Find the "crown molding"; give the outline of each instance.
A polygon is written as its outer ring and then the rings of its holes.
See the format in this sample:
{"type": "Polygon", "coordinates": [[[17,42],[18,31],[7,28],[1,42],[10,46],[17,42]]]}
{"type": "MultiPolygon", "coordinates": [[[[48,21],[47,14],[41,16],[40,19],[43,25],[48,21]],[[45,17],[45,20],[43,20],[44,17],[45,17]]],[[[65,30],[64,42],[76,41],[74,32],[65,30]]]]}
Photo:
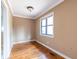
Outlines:
{"type": "Polygon", "coordinates": [[[18,17],[30,19],[34,19],[36,18],[24,16],[15,14],[13,14],[13,16],[18,17]]]}
{"type": "Polygon", "coordinates": [[[14,11],[13,13],[13,9],[10,1],[8,0],[7,1],[12,14],[13,15],[14,11]]]}
{"type": "Polygon", "coordinates": [[[60,1],[56,3],[46,10],[42,12],[36,16],[35,17],[31,17],[20,15],[18,15],[14,14],[10,1],[8,0],[8,3],[9,5],[13,16],[21,17],[31,19],[35,19],[39,18],[39,17],[47,12],[61,3],[65,1],[64,0],[60,0],[60,1]]]}
{"type": "Polygon", "coordinates": [[[50,7],[46,10],[42,12],[38,15],[34,18],[36,19],[50,10],[58,5],[63,2],[64,2],[64,0],[60,0],[60,1],[56,3],[50,7]]]}

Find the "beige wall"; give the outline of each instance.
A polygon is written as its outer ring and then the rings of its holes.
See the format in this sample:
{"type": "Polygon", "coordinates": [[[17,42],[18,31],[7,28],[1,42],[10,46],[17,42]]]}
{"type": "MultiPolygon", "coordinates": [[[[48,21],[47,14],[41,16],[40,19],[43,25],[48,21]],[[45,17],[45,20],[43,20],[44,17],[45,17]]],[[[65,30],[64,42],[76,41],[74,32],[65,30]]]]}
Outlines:
{"type": "Polygon", "coordinates": [[[29,41],[28,40],[34,39],[35,36],[33,35],[35,35],[34,32],[35,34],[34,29],[34,21],[29,19],[19,17],[15,17],[14,15],[13,20],[13,24],[14,36],[14,42],[29,41]]]}
{"type": "MultiPolygon", "coordinates": [[[[54,25],[55,23],[54,32],[54,38],[45,37],[40,35],[40,22],[39,17],[36,21],[36,40],[38,40],[43,43],[54,49],[58,50],[60,52],[65,54],[73,59],[77,59],[77,49],[76,51],[77,47],[77,44],[76,46],[77,42],[77,40],[76,36],[77,38],[76,33],[77,35],[76,30],[76,23],[77,17],[76,13],[77,15],[76,11],[77,7],[76,9],[77,5],[76,7],[77,2],[76,4],[77,1],[75,0],[65,0],[63,3],[57,6],[45,14],[51,13],[49,12],[54,12],[54,25]]],[[[42,16],[44,16],[43,14],[42,16]]]]}

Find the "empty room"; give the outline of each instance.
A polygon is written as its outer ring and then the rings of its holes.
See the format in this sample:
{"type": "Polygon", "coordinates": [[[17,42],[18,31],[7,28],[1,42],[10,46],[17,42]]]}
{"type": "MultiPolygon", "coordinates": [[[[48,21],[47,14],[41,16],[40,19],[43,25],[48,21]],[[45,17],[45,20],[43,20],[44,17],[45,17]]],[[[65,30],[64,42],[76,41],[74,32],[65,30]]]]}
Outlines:
{"type": "Polygon", "coordinates": [[[77,59],[77,24],[77,1],[75,0],[2,0],[1,3],[1,58],[4,59],[77,59]]]}

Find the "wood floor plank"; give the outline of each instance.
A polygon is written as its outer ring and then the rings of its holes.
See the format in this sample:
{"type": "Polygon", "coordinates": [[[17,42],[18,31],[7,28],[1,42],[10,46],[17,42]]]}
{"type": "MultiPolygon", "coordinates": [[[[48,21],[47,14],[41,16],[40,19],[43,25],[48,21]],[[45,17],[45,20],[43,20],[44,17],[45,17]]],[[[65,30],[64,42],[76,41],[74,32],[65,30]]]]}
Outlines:
{"type": "Polygon", "coordinates": [[[54,53],[53,54],[49,53],[49,50],[41,45],[35,42],[30,42],[26,43],[14,45],[10,56],[10,59],[65,59],[59,56],[54,53]]]}

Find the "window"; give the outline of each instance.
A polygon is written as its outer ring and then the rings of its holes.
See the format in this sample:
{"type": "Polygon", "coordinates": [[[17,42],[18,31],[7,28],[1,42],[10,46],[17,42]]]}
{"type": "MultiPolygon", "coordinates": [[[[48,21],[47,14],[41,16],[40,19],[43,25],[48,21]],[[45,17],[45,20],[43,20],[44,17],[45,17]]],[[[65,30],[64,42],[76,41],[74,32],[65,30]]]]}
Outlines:
{"type": "Polygon", "coordinates": [[[43,35],[47,35],[52,36],[53,34],[53,26],[54,28],[53,20],[53,16],[48,16],[50,17],[43,18],[41,21],[41,34],[43,35]]]}

